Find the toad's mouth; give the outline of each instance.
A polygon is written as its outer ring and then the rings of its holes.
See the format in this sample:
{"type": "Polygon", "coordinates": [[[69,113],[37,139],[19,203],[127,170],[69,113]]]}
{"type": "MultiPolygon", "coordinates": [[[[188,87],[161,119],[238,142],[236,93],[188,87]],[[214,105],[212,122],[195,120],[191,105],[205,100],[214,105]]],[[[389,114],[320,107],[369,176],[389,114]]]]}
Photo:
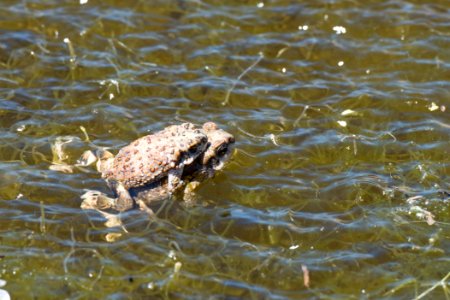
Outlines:
{"type": "Polygon", "coordinates": [[[234,149],[233,144],[224,144],[224,145],[220,147],[216,153],[216,156],[211,159],[210,163],[211,167],[215,170],[220,170],[224,167],[226,162],[228,161],[232,154],[233,150],[234,149]]]}

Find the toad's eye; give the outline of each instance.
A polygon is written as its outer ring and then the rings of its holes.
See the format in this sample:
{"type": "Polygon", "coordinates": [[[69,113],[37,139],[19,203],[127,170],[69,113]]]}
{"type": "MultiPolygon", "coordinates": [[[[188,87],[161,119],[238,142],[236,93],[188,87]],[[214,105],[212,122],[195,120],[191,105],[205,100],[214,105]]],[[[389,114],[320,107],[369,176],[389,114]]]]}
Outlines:
{"type": "Polygon", "coordinates": [[[226,146],[222,147],[217,151],[218,156],[224,156],[228,151],[228,147],[226,146]]]}
{"type": "Polygon", "coordinates": [[[192,147],[187,151],[191,154],[194,154],[198,152],[198,147],[196,146],[194,146],[192,147]]]}

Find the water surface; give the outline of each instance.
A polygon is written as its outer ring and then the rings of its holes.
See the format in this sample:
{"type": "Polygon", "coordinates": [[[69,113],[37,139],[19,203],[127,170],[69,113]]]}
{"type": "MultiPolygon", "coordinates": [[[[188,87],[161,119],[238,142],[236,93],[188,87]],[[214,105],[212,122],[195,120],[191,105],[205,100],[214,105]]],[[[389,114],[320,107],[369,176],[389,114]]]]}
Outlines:
{"type": "Polygon", "coordinates": [[[450,298],[448,288],[450,265],[449,141],[450,133],[450,3],[446,1],[286,1],[186,1],[67,1],[7,0],[0,8],[0,275],[12,299],[439,299],[450,298]],[[84,189],[109,190],[93,168],[64,173],[49,169],[53,163],[74,164],[84,150],[107,146],[114,152],[138,137],[187,120],[199,124],[212,120],[236,136],[237,148],[232,161],[223,172],[201,186],[195,206],[169,201],[159,210],[157,222],[136,210],[124,215],[124,229],[106,227],[100,214],[79,209],[84,189]],[[65,141],[59,156],[54,147],[65,141]]]}

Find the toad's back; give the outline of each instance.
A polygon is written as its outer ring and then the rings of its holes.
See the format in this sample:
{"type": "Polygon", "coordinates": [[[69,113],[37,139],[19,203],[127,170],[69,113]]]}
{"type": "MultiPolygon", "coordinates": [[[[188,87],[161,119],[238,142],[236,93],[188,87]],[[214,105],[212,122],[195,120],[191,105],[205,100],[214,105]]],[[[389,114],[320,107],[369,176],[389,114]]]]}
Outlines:
{"type": "Polygon", "coordinates": [[[148,135],[138,139],[121,149],[114,159],[112,166],[102,175],[107,179],[121,182],[127,188],[138,187],[158,180],[167,175],[170,170],[193,160],[205,149],[207,142],[207,136],[200,130],[196,129],[194,125],[189,123],[170,126],[152,135],[148,135]]]}

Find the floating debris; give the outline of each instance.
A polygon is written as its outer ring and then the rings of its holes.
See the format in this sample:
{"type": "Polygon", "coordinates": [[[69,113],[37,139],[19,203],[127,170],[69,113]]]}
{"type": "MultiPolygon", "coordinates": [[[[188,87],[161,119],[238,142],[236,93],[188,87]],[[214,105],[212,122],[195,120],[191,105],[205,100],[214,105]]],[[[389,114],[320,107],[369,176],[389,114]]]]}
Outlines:
{"type": "Polygon", "coordinates": [[[274,145],[279,146],[281,146],[277,143],[276,139],[276,136],[273,134],[269,134],[269,137],[271,141],[272,141],[274,145]]]}
{"type": "Polygon", "coordinates": [[[73,166],[66,164],[52,164],[54,165],[50,165],[49,168],[51,170],[60,172],[70,174],[71,172],[72,174],[74,170],[73,166]]]}
{"type": "Polygon", "coordinates": [[[232,91],[233,91],[237,84],[242,78],[244,76],[261,61],[264,57],[263,53],[261,52],[260,51],[258,59],[251,65],[241,73],[233,83],[233,84],[229,90],[228,90],[224,100],[222,103],[222,105],[224,105],[228,104],[230,95],[232,91]]]}
{"type": "MultiPolygon", "coordinates": [[[[0,289],[0,300],[9,300],[11,299],[10,295],[6,290],[0,289]]],[[[0,279],[0,287],[4,287],[5,286],[7,282],[4,280],[0,279]]]]}
{"type": "Polygon", "coordinates": [[[430,225],[430,226],[436,223],[435,218],[434,220],[434,215],[430,212],[416,205],[409,208],[411,209],[409,210],[410,214],[415,213],[416,217],[420,218],[421,219],[425,219],[428,225],[430,225]]]}
{"type": "Polygon", "coordinates": [[[337,123],[342,127],[346,127],[347,126],[347,122],[343,120],[338,120],[337,123]]]}
{"type": "Polygon", "coordinates": [[[309,26],[307,25],[302,25],[298,26],[298,29],[301,30],[305,31],[309,29],[309,26]]]}
{"type": "Polygon", "coordinates": [[[6,290],[0,289],[0,300],[10,300],[11,298],[9,294],[6,290]]]}
{"type": "Polygon", "coordinates": [[[97,157],[92,150],[86,150],[77,161],[76,165],[81,166],[89,166],[93,164],[93,163],[97,161],[97,157]]]}
{"type": "Polygon", "coordinates": [[[331,29],[337,33],[335,34],[345,34],[347,32],[345,27],[341,26],[335,26],[331,29]]]}
{"type": "Polygon", "coordinates": [[[359,114],[355,111],[350,109],[347,109],[342,112],[341,113],[342,116],[346,116],[357,115],[359,114]]]}
{"type": "Polygon", "coordinates": [[[427,106],[430,111],[434,111],[439,109],[439,106],[437,105],[433,102],[431,104],[427,106]]]}
{"type": "Polygon", "coordinates": [[[73,136],[60,136],[56,138],[55,142],[51,145],[51,149],[53,154],[53,158],[52,162],[56,164],[61,163],[66,160],[67,160],[69,156],[65,153],[65,149],[67,145],[67,144],[71,143],[76,140],[78,140],[78,138],[73,136]]]}
{"type": "Polygon", "coordinates": [[[301,267],[302,267],[303,276],[304,286],[307,288],[311,287],[310,286],[310,282],[309,271],[306,265],[302,265],[301,267]]]}

